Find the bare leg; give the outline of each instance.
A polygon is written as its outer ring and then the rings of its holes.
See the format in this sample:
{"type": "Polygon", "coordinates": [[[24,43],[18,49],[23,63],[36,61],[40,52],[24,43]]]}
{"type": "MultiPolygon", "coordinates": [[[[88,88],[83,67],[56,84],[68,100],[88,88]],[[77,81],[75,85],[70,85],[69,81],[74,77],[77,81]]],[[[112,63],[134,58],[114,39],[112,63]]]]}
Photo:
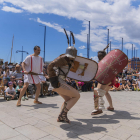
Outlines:
{"type": "Polygon", "coordinates": [[[56,92],[63,97],[65,97],[65,98],[67,97],[65,96],[70,97],[66,99],[70,99],[67,101],[67,106],[66,106],[68,110],[70,110],[78,100],[80,97],[80,95],[78,91],[70,86],[65,84],[64,86],[60,86],[60,87],[53,90],[54,91],[56,92]]]}
{"type": "Polygon", "coordinates": [[[106,90],[106,94],[105,95],[108,101],[110,107],[113,108],[112,99],[108,91],[109,91],[110,87],[111,86],[107,86],[105,90],[106,90]]]}
{"type": "MultiPolygon", "coordinates": [[[[66,102],[70,100],[71,98],[67,96],[63,95],[60,95],[65,101],[66,102]]],[[[62,110],[64,106],[64,102],[61,107],[61,111],[62,110]]]]}
{"type": "Polygon", "coordinates": [[[21,99],[22,97],[25,93],[28,87],[29,83],[24,83],[24,85],[22,89],[21,90],[19,98],[17,104],[17,106],[21,106],[21,99]]]}
{"type": "Polygon", "coordinates": [[[80,97],[80,95],[78,91],[65,83],[62,83],[60,87],[53,90],[54,91],[58,93],[59,95],[63,97],[65,101],[62,105],[61,110],[62,108],[60,115],[59,115],[57,120],[58,122],[63,121],[68,122],[66,123],[70,123],[70,121],[67,117],[67,114],[68,112],[74,105],[78,100],[80,97]]]}
{"type": "Polygon", "coordinates": [[[36,90],[34,103],[37,104],[42,104],[42,102],[39,102],[38,99],[40,93],[41,87],[40,83],[36,84],[36,86],[37,89],[36,90]]]}
{"type": "Polygon", "coordinates": [[[36,89],[37,87],[35,94],[35,100],[38,101],[38,98],[40,93],[41,87],[40,83],[39,83],[37,84],[36,85],[36,89]]]}

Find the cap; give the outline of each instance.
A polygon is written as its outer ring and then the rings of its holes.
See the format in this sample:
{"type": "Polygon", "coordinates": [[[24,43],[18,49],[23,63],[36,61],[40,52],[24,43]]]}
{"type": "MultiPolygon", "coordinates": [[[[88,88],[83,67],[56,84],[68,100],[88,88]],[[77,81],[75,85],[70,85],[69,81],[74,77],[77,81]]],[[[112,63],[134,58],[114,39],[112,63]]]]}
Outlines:
{"type": "Polygon", "coordinates": [[[11,81],[7,84],[9,85],[13,85],[13,83],[11,81]]]}
{"type": "Polygon", "coordinates": [[[19,80],[18,83],[23,83],[23,81],[19,80]]]}

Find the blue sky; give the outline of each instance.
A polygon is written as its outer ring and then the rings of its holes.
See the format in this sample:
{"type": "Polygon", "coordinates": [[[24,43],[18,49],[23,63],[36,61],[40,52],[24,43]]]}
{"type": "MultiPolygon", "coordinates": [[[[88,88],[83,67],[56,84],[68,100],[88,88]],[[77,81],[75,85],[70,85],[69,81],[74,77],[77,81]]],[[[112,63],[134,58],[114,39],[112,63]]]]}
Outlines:
{"type": "MultiPolygon", "coordinates": [[[[127,53],[127,48],[129,51],[128,57],[131,58],[131,44],[133,43],[137,50],[139,55],[140,42],[139,37],[140,39],[139,29],[140,31],[140,7],[139,9],[140,2],[137,0],[125,0],[125,2],[120,0],[81,0],[74,1],[74,0],[69,1],[61,0],[60,1],[54,0],[53,2],[49,0],[36,0],[35,2],[32,0],[29,1],[25,0],[0,0],[0,47],[1,49],[0,54],[0,58],[6,61],[10,61],[12,41],[13,33],[14,35],[14,42],[13,51],[12,62],[21,62],[21,53],[16,53],[16,50],[21,50],[23,45],[24,50],[31,54],[33,53],[33,47],[38,44],[42,50],[40,55],[43,57],[44,52],[44,27],[38,25],[46,25],[46,46],[45,61],[51,61],[60,55],[60,54],[65,53],[67,46],[67,41],[63,29],[70,30],[74,32],[76,42],[75,46],[78,51],[78,55],[85,57],[87,57],[87,52],[86,48],[87,46],[86,39],[88,32],[88,22],[83,19],[91,20],[91,42],[90,55],[94,60],[98,60],[96,56],[98,50],[102,50],[107,44],[107,29],[110,29],[110,39],[112,42],[112,49],[116,48],[121,49],[121,38],[124,37],[124,52],[127,53]]],[[[28,55],[24,52],[24,58],[28,55]]]]}

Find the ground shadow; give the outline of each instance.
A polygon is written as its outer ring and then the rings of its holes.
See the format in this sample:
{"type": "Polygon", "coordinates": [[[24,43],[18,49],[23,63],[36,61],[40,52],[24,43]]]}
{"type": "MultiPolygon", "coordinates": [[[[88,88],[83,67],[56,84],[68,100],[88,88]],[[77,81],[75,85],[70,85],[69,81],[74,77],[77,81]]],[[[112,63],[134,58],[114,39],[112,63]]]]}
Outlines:
{"type": "Polygon", "coordinates": [[[56,105],[58,104],[44,104],[43,102],[43,104],[29,105],[23,105],[21,106],[34,107],[34,109],[47,108],[60,108],[56,105]]]}
{"type": "Polygon", "coordinates": [[[107,130],[106,128],[99,126],[94,126],[97,128],[94,130],[93,124],[94,123],[89,122],[89,120],[87,119],[82,119],[80,120],[81,122],[75,121],[71,121],[71,125],[72,124],[75,124],[69,127],[64,126],[66,125],[70,125],[70,124],[62,123],[64,124],[60,125],[61,128],[68,132],[67,135],[67,137],[75,139],[78,138],[82,140],[83,139],[78,137],[81,135],[82,135],[86,134],[84,135],[92,134],[96,132],[106,132],[107,130]],[[82,122],[87,122],[86,123],[86,125],[81,123],[82,122]],[[73,137],[71,136],[76,135],[73,137]],[[99,131],[95,131],[95,130],[97,130],[99,131]]]}
{"type": "Polygon", "coordinates": [[[136,115],[139,113],[130,113],[126,111],[114,110],[116,111],[112,111],[116,114],[110,115],[105,114],[101,116],[93,116],[93,118],[107,118],[111,120],[120,119],[129,119],[140,120],[140,118],[138,117],[134,117],[130,115],[136,115]]]}
{"type": "Polygon", "coordinates": [[[134,117],[130,115],[135,115],[138,113],[130,113],[126,111],[122,111],[116,110],[115,109],[114,114],[110,115],[105,114],[98,116],[93,116],[92,119],[77,119],[76,117],[77,122],[75,121],[73,121],[70,123],[75,125],[73,126],[68,127],[70,128],[63,127],[66,125],[70,125],[68,124],[63,124],[59,127],[63,128],[61,129],[66,128],[65,130],[70,132],[67,133],[67,135],[70,139],[71,138],[71,134],[73,133],[77,135],[73,138],[79,138],[77,137],[81,135],[88,134],[98,132],[98,133],[104,131],[105,133],[106,129],[106,128],[99,126],[96,125],[105,124],[115,124],[113,125],[120,123],[119,119],[127,119],[140,120],[140,118],[138,117],[134,117]],[[85,124],[82,124],[83,123],[85,124]]]}
{"type": "Polygon", "coordinates": [[[0,99],[0,102],[6,102],[6,100],[4,99],[0,99]]]}

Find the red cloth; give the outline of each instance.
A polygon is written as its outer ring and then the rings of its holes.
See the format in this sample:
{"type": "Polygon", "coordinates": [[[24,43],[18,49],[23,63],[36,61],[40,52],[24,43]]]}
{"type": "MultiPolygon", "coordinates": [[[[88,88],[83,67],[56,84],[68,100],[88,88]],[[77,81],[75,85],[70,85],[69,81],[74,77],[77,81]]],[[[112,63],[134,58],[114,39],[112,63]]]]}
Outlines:
{"type": "Polygon", "coordinates": [[[112,83],[108,86],[112,86],[115,85],[116,81],[116,77],[110,82],[112,83]]]}
{"type": "Polygon", "coordinates": [[[116,83],[114,86],[118,88],[120,85],[120,83],[116,83]]]}

